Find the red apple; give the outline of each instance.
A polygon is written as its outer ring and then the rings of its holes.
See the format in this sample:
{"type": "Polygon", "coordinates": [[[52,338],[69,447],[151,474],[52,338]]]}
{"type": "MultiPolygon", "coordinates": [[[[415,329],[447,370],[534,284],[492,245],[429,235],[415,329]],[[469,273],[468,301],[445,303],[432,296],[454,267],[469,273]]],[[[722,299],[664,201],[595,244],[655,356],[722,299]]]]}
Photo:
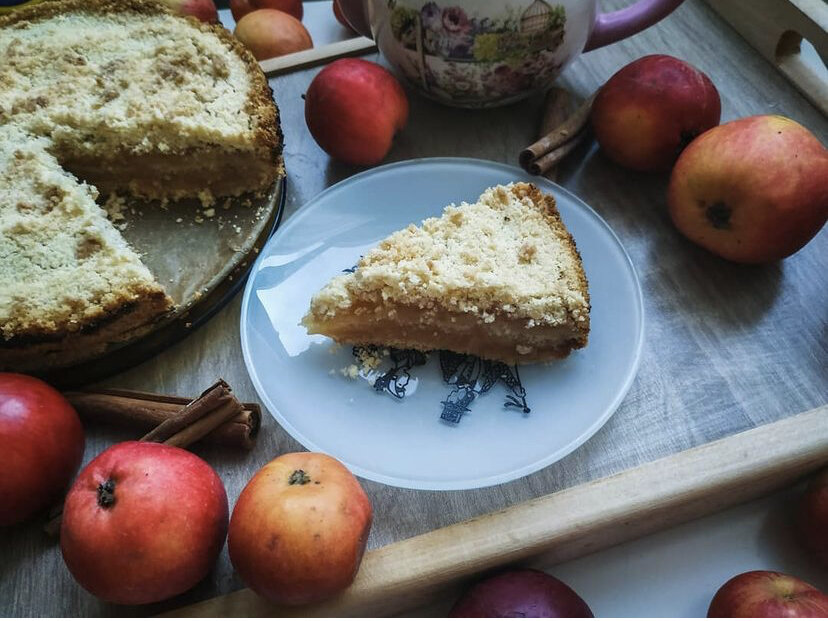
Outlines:
{"type": "Polygon", "coordinates": [[[183,449],[150,442],[124,442],[113,446],[99,455],[82,470],[66,498],[62,520],[60,540],[63,557],[71,573],[84,588],[101,599],[120,604],[141,604],[160,601],[188,590],[209,573],[224,543],[228,520],[228,505],[225,490],[217,474],[205,461],[183,449]]]}
{"type": "Polygon", "coordinates": [[[479,617],[493,618],[520,617],[546,618],[593,617],[593,613],[583,599],[565,583],[543,572],[529,569],[519,569],[505,572],[479,582],[470,588],[457,602],[449,613],[449,617],[462,617],[466,618],[479,617]]]}
{"type": "Polygon", "coordinates": [[[282,11],[289,14],[298,20],[302,20],[303,16],[303,5],[302,0],[230,0],[230,9],[233,17],[236,22],[240,21],[242,17],[251,12],[260,9],[274,9],[282,11]]]}
{"type": "Polygon", "coordinates": [[[213,0],[160,0],[175,12],[181,15],[190,15],[204,22],[215,23],[219,21],[217,9],[213,0]]]}
{"type": "Polygon", "coordinates": [[[750,571],[736,576],[728,581],[718,590],[710,604],[707,616],[731,618],[738,617],[773,618],[811,618],[828,616],[828,597],[811,585],[795,577],[778,572],[766,571],[750,571]]]}
{"type": "Polygon", "coordinates": [[[245,15],[239,20],[233,33],[251,52],[258,61],[312,48],[313,44],[310,34],[301,22],[285,12],[274,9],[259,9],[245,15]]]}
{"type": "Polygon", "coordinates": [[[331,597],[351,584],[359,568],[372,521],[371,503],[356,478],[336,459],[322,454],[305,452],[282,455],[267,464],[253,476],[239,497],[230,522],[228,544],[230,559],[245,583],[260,595],[278,604],[297,605],[320,601],[331,597]]]}
{"type": "Polygon", "coordinates": [[[813,478],[800,502],[798,514],[798,524],[799,538],[804,547],[810,551],[818,562],[828,568],[828,469],[824,469],[813,478]]]}
{"type": "Polygon", "coordinates": [[[334,15],[336,19],[339,23],[350,31],[355,32],[353,28],[350,24],[345,17],[339,4],[339,0],[333,0],[332,6],[334,15]]]}
{"type": "Polygon", "coordinates": [[[718,91],[706,75],[691,65],[674,57],[663,55],[651,55],[639,59],[625,66],[610,78],[598,93],[592,107],[591,120],[597,141],[606,155],[618,164],[631,169],[648,172],[669,170],[684,147],[700,134],[719,123],[721,107],[718,91]]]}
{"type": "Polygon", "coordinates": [[[389,151],[395,134],[407,124],[409,107],[406,95],[399,83],[386,69],[374,63],[354,58],[346,58],[335,61],[324,68],[312,81],[305,96],[305,119],[311,134],[322,149],[334,158],[349,164],[370,166],[379,163],[389,151]]]}
{"type": "Polygon", "coordinates": [[[743,263],[761,263],[779,260],[796,252],[815,236],[825,223],[828,216],[828,151],[813,134],[796,122],[781,116],[754,116],[715,127],[698,138],[682,153],[672,173],[668,190],[668,202],[674,225],[691,241],[726,259],[743,263]]]}
{"type": "Polygon", "coordinates": [[[65,490],[81,463],[85,443],[84,432],[77,414],[68,401],[57,391],[39,379],[12,373],[0,373],[0,451],[3,467],[0,483],[0,526],[14,525],[31,517],[59,498],[61,492],[65,490]]]}

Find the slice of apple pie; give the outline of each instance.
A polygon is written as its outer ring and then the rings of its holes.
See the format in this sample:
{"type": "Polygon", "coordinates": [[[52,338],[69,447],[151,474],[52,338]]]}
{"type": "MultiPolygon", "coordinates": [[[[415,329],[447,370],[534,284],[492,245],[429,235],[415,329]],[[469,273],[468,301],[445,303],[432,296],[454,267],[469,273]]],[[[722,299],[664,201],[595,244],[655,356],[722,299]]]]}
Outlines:
{"type": "Polygon", "coordinates": [[[362,257],[354,272],[336,276],[312,298],[310,312],[302,319],[310,334],[324,334],[341,343],[378,345],[426,351],[443,349],[511,363],[541,361],[564,357],[587,344],[590,325],[590,304],[586,277],[574,240],[562,222],[553,197],[544,194],[532,184],[516,183],[487,189],[474,204],[446,207],[442,216],[425,220],[420,227],[412,225],[391,235],[362,257]]]}

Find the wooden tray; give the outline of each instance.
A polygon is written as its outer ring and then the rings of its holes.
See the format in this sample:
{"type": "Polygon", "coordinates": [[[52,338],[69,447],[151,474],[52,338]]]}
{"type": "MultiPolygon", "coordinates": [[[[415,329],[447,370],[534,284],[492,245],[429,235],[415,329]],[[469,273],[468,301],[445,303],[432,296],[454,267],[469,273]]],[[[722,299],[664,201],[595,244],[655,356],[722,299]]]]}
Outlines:
{"type": "Polygon", "coordinates": [[[449,596],[473,576],[499,566],[516,563],[549,566],[712,513],[771,492],[828,463],[828,404],[810,411],[651,462],[619,474],[525,502],[502,511],[459,523],[367,552],[354,585],[338,597],[322,604],[293,608],[280,607],[267,602],[247,589],[170,612],[168,616],[229,617],[258,616],[390,616],[449,596]]]}
{"type": "Polygon", "coordinates": [[[279,225],[284,208],[286,180],[282,178],[262,196],[249,196],[217,201],[212,218],[204,215],[205,208],[196,201],[186,200],[174,202],[162,207],[155,202],[129,201],[121,211],[124,220],[114,220],[115,224],[126,223],[121,235],[142,255],[142,259],[176,303],[176,309],[148,333],[126,343],[114,345],[102,355],[72,366],[47,371],[39,375],[56,386],[67,388],[92,382],[120,372],[147,359],[186,336],[220,310],[239,290],[260,249],[279,225]]]}
{"type": "Polygon", "coordinates": [[[823,114],[828,115],[828,83],[825,66],[820,72],[817,64],[822,61],[823,65],[828,65],[828,4],[823,0],[707,0],[708,4],[799,89],[823,114]],[[803,38],[815,48],[818,58],[807,59],[802,49],[803,38]]]}

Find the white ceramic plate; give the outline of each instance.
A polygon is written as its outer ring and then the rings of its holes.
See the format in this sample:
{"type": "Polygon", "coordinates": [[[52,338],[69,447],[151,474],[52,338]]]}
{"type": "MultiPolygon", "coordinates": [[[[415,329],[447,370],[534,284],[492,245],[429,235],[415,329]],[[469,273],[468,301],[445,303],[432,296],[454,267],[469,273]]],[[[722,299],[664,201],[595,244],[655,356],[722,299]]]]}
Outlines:
{"type": "Polygon", "coordinates": [[[595,433],[618,407],[633,381],[639,362],[643,336],[642,293],[630,259],[611,229],[591,208],[561,187],[513,167],[480,160],[437,158],[391,164],[358,174],[320,193],[282,226],[262,250],[247,283],[242,306],[241,335],[245,364],[261,399],[283,428],[307,448],[336,456],[358,476],[396,486],[432,490],[468,489],[503,483],[537,471],[570,453],[595,433]],[[528,180],[555,196],[562,218],[575,239],[584,262],[592,304],[589,346],[556,363],[520,366],[519,373],[531,413],[504,406],[508,392],[501,382],[475,399],[457,425],[441,420],[442,404],[454,388],[443,381],[437,354],[431,355],[427,365],[412,368],[404,400],[373,389],[373,377],[349,379],[339,371],[354,362],[350,346],[335,348],[327,337],[309,336],[300,324],[313,294],[336,274],[356,264],[362,254],[391,232],[440,213],[448,202],[473,201],[490,185],[528,180]]]}

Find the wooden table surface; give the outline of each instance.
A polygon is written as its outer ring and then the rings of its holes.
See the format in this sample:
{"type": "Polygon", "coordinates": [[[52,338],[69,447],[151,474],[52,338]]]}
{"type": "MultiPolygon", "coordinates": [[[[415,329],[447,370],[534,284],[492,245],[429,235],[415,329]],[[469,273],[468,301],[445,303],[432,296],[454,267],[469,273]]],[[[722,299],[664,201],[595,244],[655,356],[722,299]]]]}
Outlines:
{"type": "MultiPolygon", "coordinates": [[[[574,454],[537,473],[505,485],[464,492],[422,492],[363,482],[376,510],[369,546],[375,547],[583,482],[828,403],[828,235],[825,229],[804,250],[779,264],[747,268],[726,263],[690,245],[671,226],[665,204],[666,177],[635,174],[612,165],[593,144],[582,146],[561,169],[559,182],[593,206],[619,235],[639,274],[645,298],[645,343],[640,372],[626,399],[604,428],[574,454]]],[[[582,97],[590,94],[622,65],[649,53],[667,53],[683,58],[708,73],[721,92],[724,121],[753,114],[779,112],[807,125],[825,144],[828,138],[828,121],[700,0],[689,0],[662,24],[629,40],[582,56],[557,81],[582,97]]],[[[42,534],[38,523],[0,530],[0,616],[149,615],[243,587],[224,550],[212,574],[190,592],[161,604],[137,608],[118,607],[98,601],[73,582],[54,542],[42,534]]],[[[467,156],[516,164],[519,151],[535,137],[542,97],[487,112],[449,109],[410,93],[411,122],[395,143],[387,162],[433,156],[467,156]]],[[[204,327],[149,361],[100,385],[194,396],[220,376],[226,379],[244,401],[257,399],[242,360],[239,337],[240,294],[204,327]]],[[[305,127],[301,95],[319,68],[271,79],[283,123],[288,184],[286,220],[318,192],[360,170],[332,162],[315,143],[305,127]]],[[[197,450],[221,474],[232,505],[250,475],[275,455],[303,448],[267,416],[256,448],[249,455],[206,446],[197,450]]],[[[85,463],[111,443],[134,437],[127,431],[89,428],[85,463]]],[[[607,10],[626,3],[615,0],[602,3],[607,10]]],[[[324,12],[309,10],[307,20],[324,12]]]]}

